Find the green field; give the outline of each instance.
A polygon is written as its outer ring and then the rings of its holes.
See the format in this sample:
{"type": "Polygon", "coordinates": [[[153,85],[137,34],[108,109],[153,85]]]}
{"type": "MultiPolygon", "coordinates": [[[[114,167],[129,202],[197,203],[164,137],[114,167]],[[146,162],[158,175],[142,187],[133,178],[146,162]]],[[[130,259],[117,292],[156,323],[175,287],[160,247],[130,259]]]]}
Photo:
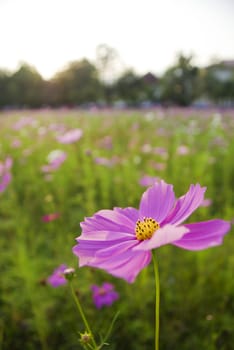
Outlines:
{"type": "MultiPolygon", "coordinates": [[[[146,188],[140,183],[145,175],[160,178],[173,185],[177,198],[187,192],[190,184],[198,183],[207,187],[206,198],[212,202],[198,209],[188,220],[192,222],[217,218],[234,221],[234,198],[233,194],[234,176],[234,111],[159,110],[149,111],[95,111],[85,112],[65,109],[57,111],[50,110],[9,112],[0,112],[0,164],[8,158],[12,158],[11,181],[4,191],[0,192],[0,270],[1,274],[0,291],[0,350],[29,350],[33,349],[52,350],[80,349],[79,333],[85,330],[67,285],[53,288],[45,282],[56,267],[63,263],[76,268],[75,287],[96,336],[104,334],[116,312],[121,311],[109,339],[110,346],[104,348],[112,350],[146,350],[154,348],[154,278],[152,264],[141,272],[133,285],[99,270],[87,267],[78,269],[78,262],[72,251],[76,237],[81,234],[80,222],[100,209],[132,206],[137,208],[142,194],[146,188]],[[109,282],[115,285],[120,297],[111,307],[97,309],[93,303],[90,286],[109,282]],[[65,151],[67,157],[58,169],[47,173],[43,172],[42,167],[48,164],[48,155],[55,150],[65,151]],[[78,127],[84,132],[77,142],[62,145],[57,139],[57,135],[78,127]],[[42,216],[58,212],[60,217],[50,222],[43,222],[42,216]]],[[[157,249],[161,284],[160,337],[160,350],[232,350],[234,342],[234,244],[233,228],[225,238],[223,245],[198,252],[191,252],[168,245],[157,249]]]]}

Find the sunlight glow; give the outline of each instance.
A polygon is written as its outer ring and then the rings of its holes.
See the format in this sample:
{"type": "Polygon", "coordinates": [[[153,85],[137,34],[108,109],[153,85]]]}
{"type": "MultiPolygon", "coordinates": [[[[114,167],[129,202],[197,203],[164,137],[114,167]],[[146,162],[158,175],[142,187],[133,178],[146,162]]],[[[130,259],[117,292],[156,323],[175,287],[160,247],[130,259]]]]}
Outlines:
{"type": "Polygon", "coordinates": [[[234,2],[230,0],[193,0],[189,1],[183,0],[141,0],[137,1],[131,0],[98,0],[42,0],[38,1],[24,0],[0,0],[0,7],[1,18],[0,25],[0,37],[1,45],[0,68],[15,69],[20,62],[24,61],[34,66],[45,78],[49,78],[56,72],[64,67],[68,62],[86,57],[94,62],[96,47],[103,42],[117,50],[123,62],[123,67],[132,67],[138,72],[143,73],[150,71],[160,74],[174,61],[177,53],[194,54],[198,64],[203,65],[208,63],[216,57],[222,59],[234,59],[234,53],[234,15],[234,2]]]}

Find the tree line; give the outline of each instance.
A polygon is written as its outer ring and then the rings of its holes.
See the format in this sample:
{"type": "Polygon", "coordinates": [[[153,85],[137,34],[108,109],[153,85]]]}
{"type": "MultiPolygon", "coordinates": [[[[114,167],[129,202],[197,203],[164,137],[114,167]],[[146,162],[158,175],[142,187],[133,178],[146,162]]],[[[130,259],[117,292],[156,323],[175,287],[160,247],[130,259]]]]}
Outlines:
{"type": "Polygon", "coordinates": [[[108,73],[114,69],[115,53],[110,48],[103,46],[100,50],[97,62],[93,63],[86,59],[79,60],[69,63],[64,69],[57,73],[49,80],[43,79],[36,69],[28,64],[24,63],[13,73],[0,69],[0,108],[38,108],[48,106],[53,107],[66,106],[70,107],[105,106],[127,106],[132,107],[147,106],[159,104],[168,106],[172,105],[187,106],[194,104],[203,105],[209,103],[224,105],[234,105],[234,61],[226,61],[213,64],[205,68],[199,68],[193,64],[193,57],[180,54],[173,65],[167,69],[160,78],[151,73],[143,75],[136,74],[132,68],[127,69],[114,79],[108,79],[108,73]]]}

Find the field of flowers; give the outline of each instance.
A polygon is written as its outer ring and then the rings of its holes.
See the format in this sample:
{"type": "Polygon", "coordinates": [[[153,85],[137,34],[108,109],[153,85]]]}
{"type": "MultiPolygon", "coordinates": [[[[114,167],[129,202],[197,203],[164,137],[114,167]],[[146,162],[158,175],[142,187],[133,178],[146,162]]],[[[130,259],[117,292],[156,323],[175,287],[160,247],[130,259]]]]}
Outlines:
{"type": "MultiPolygon", "coordinates": [[[[64,109],[56,111],[51,110],[8,112],[0,112],[0,270],[1,274],[0,291],[0,349],[10,350],[54,349],[58,350],[81,349],[80,335],[85,329],[67,281],[62,273],[66,267],[75,269],[73,285],[97,341],[104,337],[115,315],[119,312],[108,340],[110,350],[131,350],[154,349],[154,311],[155,293],[153,268],[152,264],[142,270],[133,283],[128,283],[123,279],[112,276],[103,270],[90,267],[78,268],[78,260],[72,251],[81,232],[80,223],[99,210],[117,207],[138,207],[142,193],[151,185],[161,179],[172,185],[178,198],[188,191],[190,185],[198,183],[207,188],[204,201],[186,222],[203,221],[218,218],[234,222],[234,198],[233,194],[234,176],[234,111],[158,109],[150,111],[92,111],[88,112],[64,109]]],[[[225,237],[222,245],[199,251],[188,251],[169,244],[156,249],[159,266],[161,289],[160,316],[160,349],[167,350],[232,350],[234,342],[234,247],[233,228],[225,237]]]]}

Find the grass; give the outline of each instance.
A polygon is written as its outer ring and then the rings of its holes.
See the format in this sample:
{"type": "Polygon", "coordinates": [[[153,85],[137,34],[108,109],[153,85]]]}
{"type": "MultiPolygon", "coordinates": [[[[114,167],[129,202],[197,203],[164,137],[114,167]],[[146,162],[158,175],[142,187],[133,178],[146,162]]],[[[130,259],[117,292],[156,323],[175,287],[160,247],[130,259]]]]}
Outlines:
{"type": "MultiPolygon", "coordinates": [[[[78,333],[85,330],[66,285],[55,289],[46,284],[46,279],[59,264],[64,263],[77,268],[77,260],[71,251],[80,232],[79,223],[99,209],[132,206],[137,207],[144,189],[139,183],[142,176],[147,175],[161,178],[174,185],[177,197],[184,194],[191,183],[199,183],[207,188],[206,198],[212,199],[212,205],[198,209],[191,217],[191,221],[219,218],[233,220],[234,199],[233,194],[234,172],[234,111],[156,110],[148,112],[136,111],[119,112],[115,111],[87,112],[65,110],[55,111],[34,111],[6,112],[0,114],[0,162],[9,156],[13,159],[12,180],[6,190],[0,194],[0,270],[1,274],[0,293],[0,349],[54,349],[58,350],[79,349],[78,333]],[[46,178],[40,168],[47,163],[47,154],[56,149],[67,151],[67,158],[58,170],[46,178]],[[55,139],[60,130],[68,130],[81,127],[84,136],[76,143],[62,145],[55,139]],[[54,212],[60,213],[60,217],[54,221],[46,223],[41,220],[42,216],[54,212]],[[27,118],[24,126],[15,130],[15,124],[23,118],[27,118]],[[98,156],[106,159],[106,165],[98,164],[98,156]],[[15,139],[20,143],[16,148],[15,139]]],[[[161,283],[161,311],[160,348],[164,350],[189,350],[193,349],[220,350],[231,350],[233,345],[234,284],[233,275],[234,266],[232,230],[226,237],[222,246],[199,252],[190,252],[171,246],[164,246],[157,250],[161,283]]],[[[142,271],[135,283],[130,285],[97,269],[85,268],[78,269],[75,286],[95,334],[104,334],[117,310],[121,312],[110,338],[109,349],[153,349],[154,340],[154,289],[153,268],[152,264],[142,271]],[[90,286],[106,281],[113,283],[121,298],[109,308],[96,309],[92,302],[90,286]]]]}

